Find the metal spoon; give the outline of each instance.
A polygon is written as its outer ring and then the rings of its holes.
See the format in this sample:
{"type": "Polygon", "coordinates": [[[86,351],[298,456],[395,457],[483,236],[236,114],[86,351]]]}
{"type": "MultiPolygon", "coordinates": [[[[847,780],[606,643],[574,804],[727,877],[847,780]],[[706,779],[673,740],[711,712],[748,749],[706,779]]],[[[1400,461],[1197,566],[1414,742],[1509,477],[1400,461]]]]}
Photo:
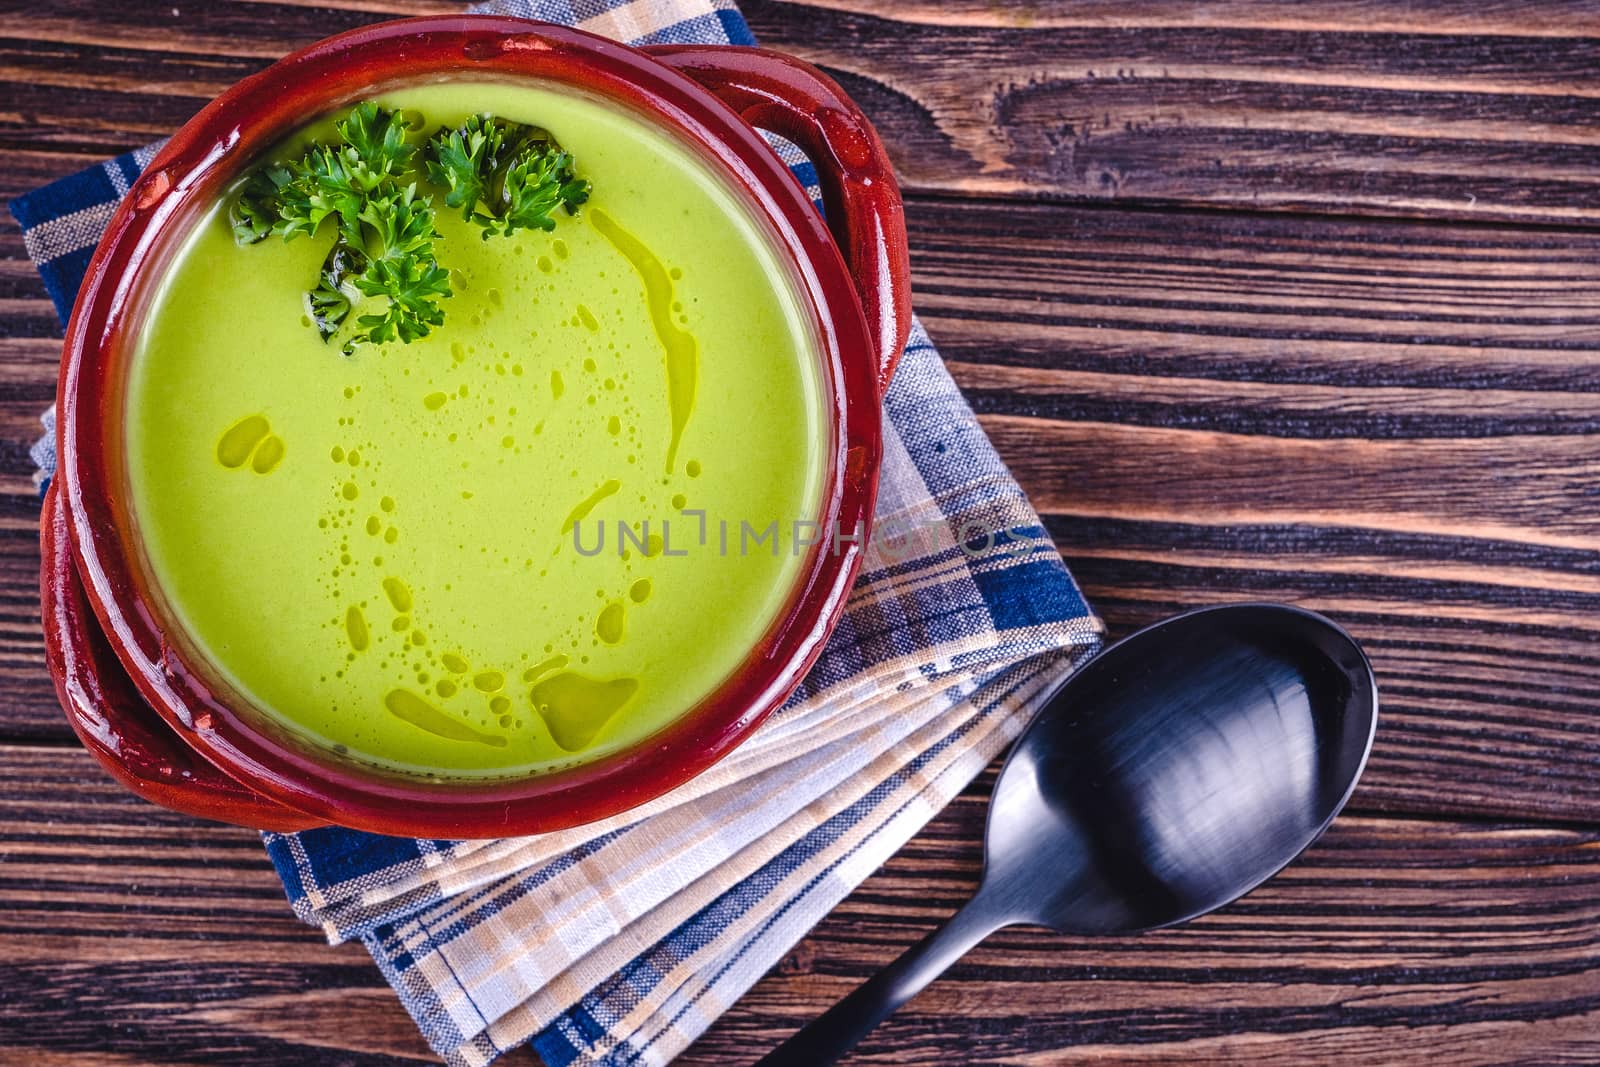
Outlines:
{"type": "Polygon", "coordinates": [[[1316,839],[1349,799],[1368,757],[1376,727],[1377,695],[1371,667],[1355,640],[1319,614],[1281,605],[1247,604],[1197,610],[1151,626],[1110,647],[1059,685],[1020,738],[997,778],[989,811],[984,875],[976,895],[950,920],[761,1061],[767,1067],[813,1067],[834,1061],[991,932],[1021,922],[1070,934],[1125,934],[1184,922],[1230,903],[1274,875],[1316,839]]]}

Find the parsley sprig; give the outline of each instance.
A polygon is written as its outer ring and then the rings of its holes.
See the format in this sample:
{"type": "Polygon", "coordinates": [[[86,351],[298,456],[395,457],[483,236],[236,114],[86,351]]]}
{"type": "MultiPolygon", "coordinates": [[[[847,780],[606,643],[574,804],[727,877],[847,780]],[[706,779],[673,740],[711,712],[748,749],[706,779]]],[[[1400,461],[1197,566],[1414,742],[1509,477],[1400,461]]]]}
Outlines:
{"type": "Polygon", "coordinates": [[[375,344],[399,339],[406,344],[429,333],[431,327],[443,324],[443,313],[436,301],[451,295],[447,273],[432,256],[433,214],[428,198],[417,199],[414,184],[367,202],[359,218],[377,234],[378,254],[370,258],[367,268],[352,279],[356,289],[366,296],[387,298],[386,313],[360,315],[356,324],[366,331],[365,338],[375,344]]]}
{"type": "Polygon", "coordinates": [[[452,295],[448,271],[439,265],[432,243],[438,238],[432,197],[416,192],[420,176],[443,192],[445,205],[482,227],[484,239],[525,229],[554,230],[557,207],[571,215],[589,198],[589,182],[576,176],[574,160],[545,129],[480,114],[419,144],[420,115],[389,110],[367,100],[334,124],[339,143],[313,143],[296,159],[261,166],[243,181],[229,205],[229,219],[237,243],[248,246],[274,236],[287,240],[316,235],[330,225],[335,239],[305,300],[310,319],[325,342],[341,332],[354,310],[362,309],[342,348],[349,355],[358,344],[416,341],[444,322],[440,301],[452,295]]]}
{"type": "Polygon", "coordinates": [[[519,229],[552,231],[556,224],[551,214],[559,205],[571,216],[589,198],[590,183],[576,176],[574,160],[544,128],[482,116],[471,116],[459,129],[441,129],[428,143],[425,152],[428,175],[435,184],[446,189],[445,205],[460,210],[463,218],[481,225],[484,239],[497,234],[509,236],[519,229]]]}
{"type": "Polygon", "coordinates": [[[460,209],[465,220],[473,219],[477,203],[486,198],[487,185],[496,169],[505,144],[502,125],[475,114],[456,130],[440,130],[428,144],[426,167],[429,179],[436,185],[446,189],[445,203],[448,207],[460,209]]]}

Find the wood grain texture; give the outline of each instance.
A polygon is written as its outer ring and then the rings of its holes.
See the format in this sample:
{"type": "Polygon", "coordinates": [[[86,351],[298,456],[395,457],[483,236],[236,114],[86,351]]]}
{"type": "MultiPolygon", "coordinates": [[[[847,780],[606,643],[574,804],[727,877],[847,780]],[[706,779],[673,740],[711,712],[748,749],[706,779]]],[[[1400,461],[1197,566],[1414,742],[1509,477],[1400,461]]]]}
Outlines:
{"type": "MultiPolygon", "coordinates": [[[[1595,222],[1600,139],[1595,122],[1600,86],[1600,18],[1591,4],[1521,0],[1470,7],[1440,0],[1400,5],[1352,0],[1333,4],[1129,2],[879,0],[867,14],[843,0],[759,1],[745,6],[758,37],[826,67],[867,107],[884,132],[902,179],[914,191],[1064,197],[1087,200],[1536,221],[1595,222]]],[[[204,16],[165,3],[97,4],[92,0],[19,6],[0,31],[0,146],[49,144],[62,150],[98,154],[135,147],[174,128],[218,90],[296,46],[385,15],[460,10],[444,0],[326,3],[260,2],[207,4],[204,16]]]]}
{"type": "Polygon", "coordinates": [[[1600,81],[1600,14],[1589,4],[1511,3],[1465,6],[1441,0],[1418,3],[1247,4],[893,1],[869,6],[838,0],[764,2],[745,5],[758,37],[826,67],[891,132],[896,166],[913,190],[1471,218],[1593,221],[1600,138],[1595,122],[1600,81]]]}
{"type": "MultiPolygon", "coordinates": [[[[1090,945],[1018,930],[995,938],[875,1035],[853,1062],[888,1064],[1584,1064],[1600,1062],[1600,543],[1600,236],[1594,216],[1600,169],[1600,9],[1584,0],[1266,2],[817,0],[745,4],[758,36],[833,71],[878,122],[907,186],[917,306],[956,378],[1115,634],[1202,602],[1281,598],[1331,613],[1364,640],[1379,671],[1384,713],[1373,761],[1349,816],[1301,863],[1236,908],[1183,930],[1090,945]]],[[[360,949],[329,949],[293,919],[253,835],[153,810],[122,793],[71,745],[42,668],[35,589],[37,513],[26,450],[53,389],[60,330],[10,218],[0,217],[0,955],[0,1063],[374,1065],[432,1058],[360,949]]],[[[220,89],[302,43],[388,15],[460,9],[445,0],[254,0],[205,4],[58,0],[8,7],[0,21],[0,199],[167,134],[220,89]]],[[[984,787],[980,784],[847,901],[681,1061],[697,1065],[745,1063],[930,929],[975,884],[984,787]]]]}
{"type": "MultiPolygon", "coordinates": [[[[1344,820],[1292,869],[1230,910],[1182,929],[1090,943],[1019,927],[996,936],[874,1035],[851,1063],[1284,1063],[1592,1063],[1600,1052],[1600,834],[1594,830],[1352,817],[1344,820]]],[[[359,947],[328,948],[290,916],[254,834],[152,810],[105,780],[81,751],[13,746],[0,749],[0,937],[8,962],[0,972],[0,1037],[15,1062],[32,1062],[35,1051],[75,1064],[254,1063],[372,1065],[429,1059],[424,1047],[359,947]]],[[[987,775],[827,920],[680,1062],[706,1066],[745,1063],[950,913],[975,885],[987,775]]]]}
{"type": "Polygon", "coordinates": [[[0,941],[7,959],[0,976],[0,1060],[32,1063],[34,1052],[62,1063],[123,1064],[322,1063],[372,1067],[401,1060],[435,1060],[360,946],[327,947],[318,933],[294,919],[255,833],[157,810],[125,794],[79,749],[0,747],[0,941]]]}

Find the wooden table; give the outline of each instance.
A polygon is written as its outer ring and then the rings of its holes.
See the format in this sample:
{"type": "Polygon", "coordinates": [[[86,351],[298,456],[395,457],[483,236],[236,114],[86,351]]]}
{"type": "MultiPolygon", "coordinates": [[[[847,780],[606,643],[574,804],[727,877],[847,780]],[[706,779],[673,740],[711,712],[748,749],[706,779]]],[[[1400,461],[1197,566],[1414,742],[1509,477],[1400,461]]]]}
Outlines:
{"type": "MultiPolygon", "coordinates": [[[[1251,598],[1287,600],[1332,614],[1365,641],[1380,672],[1384,716],[1371,766],[1347,816],[1295,867],[1233,908],[1180,930],[1091,944],[1020,929],[995,937],[871,1037],[854,1062],[891,1064],[1571,1064],[1600,1062],[1600,208],[1600,5],[1579,1],[1245,3],[818,0],[746,5],[758,36],[831,70],[880,124],[908,193],[917,304],[930,332],[1114,634],[1195,604],[1251,598]]],[[[42,661],[35,587],[37,511],[25,448],[53,391],[60,331],[9,218],[0,236],[0,1063],[376,1065],[431,1056],[359,947],[329,948],[291,917],[254,834],[159,812],[124,795],[81,754],[60,718],[42,661]]],[[[167,134],[220,89],[297,45],[383,15],[454,9],[442,0],[117,0],[7,0],[0,22],[0,198],[167,134]]],[[[927,931],[974,888],[985,780],[964,796],[800,945],[684,1059],[706,1065],[746,1062],[927,931]]]]}

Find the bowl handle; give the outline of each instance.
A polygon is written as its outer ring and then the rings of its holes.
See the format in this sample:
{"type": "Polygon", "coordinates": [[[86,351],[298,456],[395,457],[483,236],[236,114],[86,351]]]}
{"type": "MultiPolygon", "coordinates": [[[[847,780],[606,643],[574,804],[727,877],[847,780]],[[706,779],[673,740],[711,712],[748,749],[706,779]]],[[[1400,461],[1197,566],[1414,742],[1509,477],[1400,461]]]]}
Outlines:
{"type": "Polygon", "coordinates": [[[750,125],[786,137],[806,153],[817,167],[826,217],[857,288],[873,339],[879,394],[886,391],[907,338],[911,317],[908,249],[901,198],[888,158],[871,123],[836,83],[811,65],[777,52],[738,46],[657,45],[641,49],[654,59],[690,77],[731,106],[750,125]]]}

